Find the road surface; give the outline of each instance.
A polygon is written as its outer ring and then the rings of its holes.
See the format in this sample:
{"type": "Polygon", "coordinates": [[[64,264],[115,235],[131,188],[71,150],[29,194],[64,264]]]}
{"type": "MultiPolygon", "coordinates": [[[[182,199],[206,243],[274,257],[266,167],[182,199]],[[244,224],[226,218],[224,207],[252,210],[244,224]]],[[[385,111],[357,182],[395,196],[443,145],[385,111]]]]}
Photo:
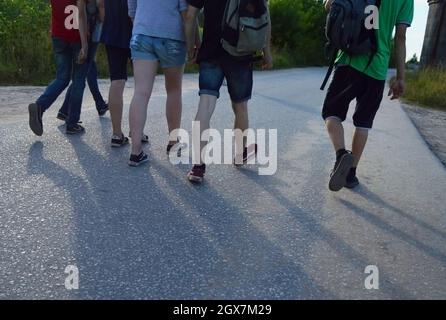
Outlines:
{"type": "MultiPolygon", "coordinates": [[[[315,68],[256,73],[254,93],[250,109],[251,123],[254,128],[278,129],[278,170],[274,176],[258,176],[256,166],[237,169],[229,165],[209,166],[205,185],[191,185],[185,178],[189,165],[170,165],[164,152],[167,136],[163,105],[165,100],[162,77],[158,80],[150,107],[147,129],[151,142],[147,150],[150,156],[150,165],[135,169],[127,167],[129,149],[112,150],[109,146],[110,118],[98,119],[88,93],[82,117],[87,133],[81,137],[67,137],[55,116],[58,107],[54,106],[44,117],[45,134],[41,138],[34,136],[28,128],[26,106],[41,93],[41,88],[1,88],[0,147],[1,151],[0,166],[0,299],[19,299],[367,299],[446,298],[446,169],[429,149],[399,104],[385,99],[358,174],[362,184],[357,190],[332,193],[327,190],[328,176],[333,164],[333,152],[320,117],[323,94],[318,88],[326,70],[315,68]],[[66,290],[64,270],[70,264],[79,269],[79,290],[66,290]],[[379,271],[379,289],[365,289],[365,267],[375,264],[379,271]]],[[[183,127],[190,130],[198,100],[196,75],[187,75],[185,81],[183,127]]],[[[212,125],[220,130],[232,127],[233,117],[227,94],[224,87],[212,125]]],[[[132,82],[126,90],[125,104],[130,104],[132,82]]],[[[352,125],[349,120],[346,125],[349,138],[352,125]]],[[[107,81],[100,85],[106,93],[107,81]]]]}

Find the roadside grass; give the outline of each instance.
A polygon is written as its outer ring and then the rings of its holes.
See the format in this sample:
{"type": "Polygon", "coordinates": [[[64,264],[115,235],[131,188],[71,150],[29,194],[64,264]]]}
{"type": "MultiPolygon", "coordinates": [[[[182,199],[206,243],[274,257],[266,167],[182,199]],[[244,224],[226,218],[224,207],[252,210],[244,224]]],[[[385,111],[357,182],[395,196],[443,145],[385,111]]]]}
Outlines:
{"type": "Polygon", "coordinates": [[[446,68],[428,68],[408,73],[406,81],[407,83],[406,93],[403,100],[406,102],[416,104],[420,106],[446,111],[446,68]]]}

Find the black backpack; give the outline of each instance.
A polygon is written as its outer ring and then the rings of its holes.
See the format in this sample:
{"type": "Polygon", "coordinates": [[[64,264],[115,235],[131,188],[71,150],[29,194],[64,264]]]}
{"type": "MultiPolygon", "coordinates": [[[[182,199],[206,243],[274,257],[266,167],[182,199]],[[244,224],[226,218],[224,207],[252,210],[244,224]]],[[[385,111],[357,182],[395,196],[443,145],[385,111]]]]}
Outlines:
{"type": "Polygon", "coordinates": [[[365,12],[368,6],[373,5],[379,8],[382,0],[334,0],[327,18],[325,32],[326,30],[326,37],[328,41],[326,45],[326,53],[330,60],[330,65],[326,76],[320,90],[324,90],[326,85],[333,70],[338,51],[341,50],[350,55],[370,54],[370,59],[367,68],[372,61],[377,50],[377,43],[375,29],[367,29],[365,23],[368,16],[365,12]]]}

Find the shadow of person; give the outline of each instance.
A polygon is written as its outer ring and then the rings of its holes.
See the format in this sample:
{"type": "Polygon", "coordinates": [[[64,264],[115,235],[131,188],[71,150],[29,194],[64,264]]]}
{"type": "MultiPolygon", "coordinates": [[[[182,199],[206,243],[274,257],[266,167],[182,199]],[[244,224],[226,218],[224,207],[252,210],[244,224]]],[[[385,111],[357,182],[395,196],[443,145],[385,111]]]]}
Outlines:
{"type": "MultiPolygon", "coordinates": [[[[323,207],[324,201],[314,201],[310,204],[306,203],[308,195],[314,195],[315,190],[326,190],[326,186],[321,184],[326,181],[325,172],[320,166],[324,165],[319,163],[314,162],[309,170],[310,173],[303,189],[300,193],[302,197],[291,198],[281,190],[281,180],[272,176],[259,177],[253,170],[240,170],[240,173],[254,182],[265,192],[278,201],[295,219],[299,225],[303,227],[304,234],[299,236],[309,243],[321,240],[327,245],[340,257],[345,261],[354,266],[354,269],[363,271],[365,267],[370,264],[370,258],[358,251],[339,235],[335,232],[324,226],[322,222],[324,209],[323,207]],[[307,211],[303,211],[301,207],[308,207],[307,211]]],[[[408,298],[412,297],[411,293],[406,290],[384,275],[380,275],[382,284],[380,290],[395,298],[408,298]]]]}
{"type": "Polygon", "coordinates": [[[446,233],[425,222],[411,214],[408,213],[390,204],[384,200],[378,195],[370,190],[366,185],[360,184],[358,188],[352,191],[368,201],[370,201],[381,207],[386,208],[386,209],[395,213],[417,225],[428,230],[438,236],[446,240],[446,233]]]}
{"type": "Polygon", "coordinates": [[[152,166],[159,176],[157,182],[174,194],[175,203],[180,207],[184,208],[182,214],[190,220],[198,233],[203,233],[205,238],[209,239],[223,260],[220,266],[216,265],[218,272],[218,281],[214,284],[219,293],[216,297],[234,299],[245,298],[260,299],[283,298],[294,299],[314,297],[325,298],[336,298],[334,294],[320,284],[305,271],[305,252],[304,247],[291,257],[283,251],[282,247],[256,226],[255,221],[248,213],[249,206],[241,207],[235,201],[231,201],[213,187],[212,183],[205,183],[201,185],[194,185],[187,181],[185,177],[186,171],[181,167],[172,166],[153,161],[152,166]]]}

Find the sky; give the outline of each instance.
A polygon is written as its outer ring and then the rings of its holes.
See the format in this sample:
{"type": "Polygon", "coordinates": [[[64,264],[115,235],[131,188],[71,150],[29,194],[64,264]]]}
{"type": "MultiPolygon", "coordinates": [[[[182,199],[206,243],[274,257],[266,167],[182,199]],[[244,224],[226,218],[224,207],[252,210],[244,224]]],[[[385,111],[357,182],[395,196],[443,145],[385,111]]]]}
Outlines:
{"type": "Polygon", "coordinates": [[[408,61],[415,53],[419,60],[421,54],[424,37],[429,7],[426,0],[415,0],[415,10],[414,19],[412,25],[408,30],[407,35],[407,53],[408,61]]]}

